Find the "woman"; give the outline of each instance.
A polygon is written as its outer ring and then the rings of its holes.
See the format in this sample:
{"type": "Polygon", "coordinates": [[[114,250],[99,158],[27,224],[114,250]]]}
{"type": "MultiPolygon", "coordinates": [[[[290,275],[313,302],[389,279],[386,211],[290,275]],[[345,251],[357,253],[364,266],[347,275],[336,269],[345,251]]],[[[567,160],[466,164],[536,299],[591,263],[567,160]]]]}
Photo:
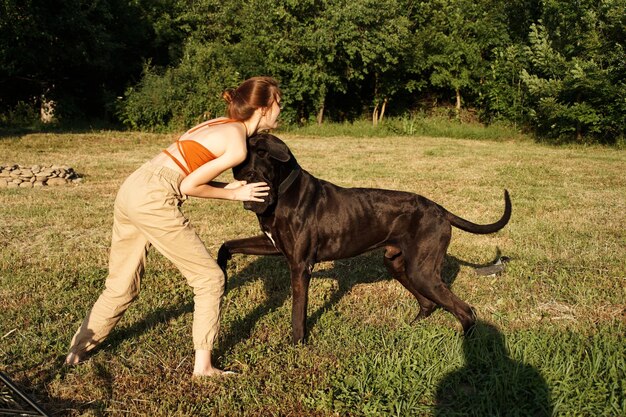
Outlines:
{"type": "Polygon", "coordinates": [[[81,362],[89,352],[105,339],[138,294],[149,246],[153,246],[176,265],[194,291],[193,339],[195,352],[194,376],[210,376],[224,373],[212,365],[211,350],[218,331],[221,299],[224,289],[224,275],[180,210],[180,206],[186,196],[262,202],[269,189],[266,183],[247,183],[242,180],[227,184],[212,181],[221,173],[243,162],[246,157],[246,138],[261,130],[276,128],[281,96],[277,81],[268,77],[256,77],[247,80],[234,90],[227,90],[223,95],[228,104],[229,118],[219,118],[198,125],[186,132],[180,139],[129,176],[119,190],[114,207],[114,221],[108,273],[104,290],[74,336],[65,363],[71,365],[81,362]]]}

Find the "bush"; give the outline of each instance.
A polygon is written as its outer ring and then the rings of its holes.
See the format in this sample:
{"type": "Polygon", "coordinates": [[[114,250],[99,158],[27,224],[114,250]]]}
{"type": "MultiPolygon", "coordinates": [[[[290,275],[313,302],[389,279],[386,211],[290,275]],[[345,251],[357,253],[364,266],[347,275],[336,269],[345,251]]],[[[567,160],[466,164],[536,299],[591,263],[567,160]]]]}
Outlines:
{"type": "Polygon", "coordinates": [[[235,86],[241,81],[237,72],[231,65],[227,56],[219,45],[203,45],[192,41],[186,46],[185,53],[180,65],[161,71],[146,64],[144,68],[144,75],[137,87],[128,89],[124,98],[119,105],[118,115],[124,124],[134,129],[161,130],[182,130],[204,120],[223,115],[225,111],[225,104],[220,96],[226,86],[235,86]]]}
{"type": "Polygon", "coordinates": [[[34,104],[23,102],[25,101],[19,101],[14,107],[9,109],[5,112],[0,114],[0,127],[17,128],[30,127],[39,123],[39,114],[34,104]]]}

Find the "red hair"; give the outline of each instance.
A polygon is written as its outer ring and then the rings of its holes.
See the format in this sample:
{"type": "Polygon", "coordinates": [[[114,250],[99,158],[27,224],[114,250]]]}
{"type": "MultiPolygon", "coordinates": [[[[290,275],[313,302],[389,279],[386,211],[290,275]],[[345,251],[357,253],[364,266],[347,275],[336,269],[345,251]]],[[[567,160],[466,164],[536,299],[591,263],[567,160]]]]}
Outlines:
{"type": "Polygon", "coordinates": [[[253,77],[243,82],[240,86],[235,89],[228,89],[221,95],[228,104],[228,117],[232,119],[241,120],[240,121],[249,119],[258,108],[266,108],[271,107],[274,102],[279,100],[281,96],[281,92],[278,86],[278,82],[273,77],[253,77]]]}

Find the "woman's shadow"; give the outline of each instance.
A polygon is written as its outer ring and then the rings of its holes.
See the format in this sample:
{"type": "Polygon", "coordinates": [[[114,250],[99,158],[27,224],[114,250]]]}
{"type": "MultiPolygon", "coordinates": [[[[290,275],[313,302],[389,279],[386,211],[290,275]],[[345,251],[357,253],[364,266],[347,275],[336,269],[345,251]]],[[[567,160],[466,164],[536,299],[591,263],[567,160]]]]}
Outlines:
{"type": "Polygon", "coordinates": [[[549,389],[544,379],[534,367],[515,360],[509,357],[503,334],[494,326],[479,320],[471,335],[462,340],[466,366],[447,375],[439,384],[436,395],[435,417],[456,416],[551,416],[553,411],[551,403],[549,389]]]}

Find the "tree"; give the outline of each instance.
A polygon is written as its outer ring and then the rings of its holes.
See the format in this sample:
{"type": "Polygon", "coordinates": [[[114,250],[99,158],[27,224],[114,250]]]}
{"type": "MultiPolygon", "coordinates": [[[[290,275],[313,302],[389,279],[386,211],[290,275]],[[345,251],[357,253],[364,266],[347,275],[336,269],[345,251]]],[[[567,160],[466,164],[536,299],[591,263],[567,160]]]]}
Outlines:
{"type": "Polygon", "coordinates": [[[0,111],[14,106],[19,102],[26,102],[35,107],[52,99],[57,105],[57,113],[62,117],[70,117],[83,114],[102,115],[106,109],[106,104],[122,91],[126,83],[141,71],[141,58],[151,35],[150,28],[143,19],[138,3],[119,0],[104,0],[96,2],[83,0],[51,1],[19,0],[4,0],[0,5],[0,81],[0,111]]]}
{"type": "Polygon", "coordinates": [[[417,25],[416,39],[421,52],[422,71],[428,75],[431,86],[451,90],[455,98],[455,107],[458,115],[462,105],[464,95],[478,94],[480,85],[488,70],[488,62],[495,47],[505,44],[508,40],[502,7],[502,2],[487,0],[478,1],[462,0],[433,0],[435,1],[421,3],[416,15],[420,20],[417,25]]]}
{"type": "Polygon", "coordinates": [[[343,1],[329,1],[323,15],[319,18],[322,37],[330,47],[326,49],[334,55],[329,55],[337,64],[338,72],[335,76],[348,82],[369,83],[371,90],[372,121],[375,126],[383,118],[388,100],[398,91],[406,87],[406,81],[402,75],[403,58],[408,57],[410,34],[410,23],[400,2],[396,0],[360,0],[351,3],[351,7],[346,7],[343,1]]]}
{"type": "Polygon", "coordinates": [[[525,49],[531,65],[522,71],[522,79],[532,100],[531,121],[540,135],[558,139],[574,139],[579,142],[594,140],[613,142],[623,135],[626,110],[626,56],[625,49],[626,35],[624,27],[626,7],[626,0],[606,0],[602,2],[582,1],[575,5],[563,0],[550,0],[545,2],[545,17],[550,17],[547,22],[542,21],[531,27],[529,38],[530,45],[525,49]],[[559,10],[558,16],[554,16],[554,10],[559,10]]]}
{"type": "Polygon", "coordinates": [[[46,80],[61,95],[85,99],[91,95],[108,104],[123,84],[132,84],[118,114],[133,128],[181,128],[222,111],[221,91],[253,75],[272,75],[280,81],[284,96],[283,122],[290,123],[350,119],[368,114],[374,124],[382,120],[393,102],[395,112],[412,111],[420,95],[450,98],[458,114],[463,106],[477,106],[483,121],[504,119],[525,125],[545,137],[612,142],[623,136],[626,113],[625,0],[510,0],[433,0],[425,3],[408,0],[354,0],[349,6],[338,0],[252,0],[225,2],[218,0],[103,0],[90,6],[83,0],[69,0],[76,16],[61,8],[60,22],[50,23],[43,36],[33,34],[44,14],[28,0],[23,3],[7,0],[2,4],[19,24],[11,26],[3,21],[0,26],[0,55],[8,64],[0,69],[0,81],[9,86],[18,74],[33,73],[25,79],[46,80]],[[36,72],[36,53],[26,49],[33,39],[14,49],[8,40],[20,33],[41,38],[59,33],[64,21],[73,19],[74,37],[81,39],[75,60],[71,52],[39,49],[46,71],[36,72]],[[136,44],[130,43],[132,21],[140,23],[136,38],[143,39],[148,49],[139,53],[136,44]],[[75,61],[80,71],[74,74],[66,63],[75,61]],[[136,83],[140,63],[145,61],[142,79],[136,83]],[[123,14],[126,23],[112,31],[123,14]],[[60,71],[45,60],[59,64],[60,71]],[[22,58],[16,52],[26,50],[22,58]]]}

